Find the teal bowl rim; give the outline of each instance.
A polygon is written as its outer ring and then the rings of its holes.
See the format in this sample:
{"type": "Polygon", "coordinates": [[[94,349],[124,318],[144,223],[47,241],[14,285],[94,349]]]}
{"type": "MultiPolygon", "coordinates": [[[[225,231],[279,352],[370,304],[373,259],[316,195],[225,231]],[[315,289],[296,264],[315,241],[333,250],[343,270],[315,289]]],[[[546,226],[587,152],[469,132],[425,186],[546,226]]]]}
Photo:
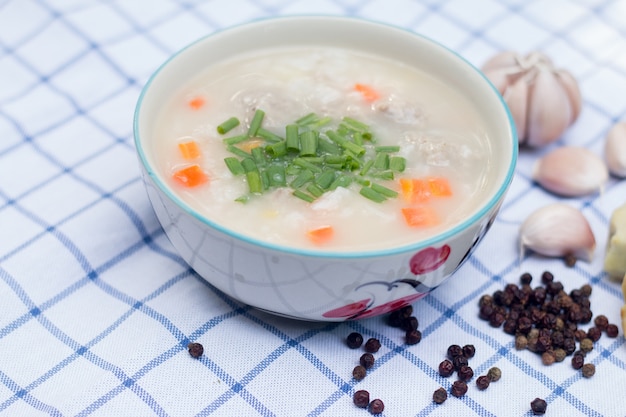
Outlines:
{"type": "Polygon", "coordinates": [[[294,255],[324,258],[354,259],[387,256],[413,252],[451,238],[481,219],[503,199],[513,179],[518,156],[518,137],[513,118],[504,100],[496,88],[484,74],[470,62],[455,51],[432,39],[408,29],[382,22],[356,17],[329,15],[289,15],[277,17],[264,17],[224,28],[202,37],[179,50],[171,56],[153,72],[140,92],[135,109],[133,121],[133,133],[135,146],[142,165],[146,172],[159,189],[172,201],[184,211],[206,225],[231,237],[245,242],[251,245],[294,255]],[[509,167],[504,180],[493,197],[471,216],[456,226],[426,239],[406,245],[396,246],[386,249],[381,249],[357,251],[331,251],[320,249],[314,249],[294,248],[263,241],[234,231],[212,221],[194,210],[183,201],[163,183],[152,169],[144,152],[139,135],[139,115],[144,97],[155,79],[166,66],[184,52],[199,43],[218,34],[242,27],[255,25],[270,21],[289,20],[295,19],[327,19],[363,22],[406,32],[433,44],[454,56],[484,79],[501,103],[509,122],[512,141],[509,167]]]}

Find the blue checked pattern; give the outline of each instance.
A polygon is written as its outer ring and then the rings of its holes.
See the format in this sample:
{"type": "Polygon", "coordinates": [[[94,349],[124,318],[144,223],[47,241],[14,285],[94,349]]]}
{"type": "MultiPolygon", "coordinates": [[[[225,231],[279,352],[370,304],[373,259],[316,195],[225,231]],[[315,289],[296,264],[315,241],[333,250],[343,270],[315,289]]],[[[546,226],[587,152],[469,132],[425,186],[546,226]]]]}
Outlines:
{"type": "Polygon", "coordinates": [[[387,22],[425,34],[455,50],[478,66],[499,50],[543,51],[578,78],[585,102],[581,117],[555,145],[582,145],[601,155],[607,129],[626,116],[626,2],[622,0],[473,0],[255,0],[143,0],[115,1],[1,0],[0,5],[0,414],[10,416],[153,416],[328,416],[367,415],[352,404],[353,391],[364,389],[387,404],[383,416],[530,416],[530,401],[539,396],[548,402],[548,416],[626,416],[626,349],[624,337],[600,339],[586,360],[597,365],[596,376],[586,380],[566,362],[545,367],[537,355],[515,349],[512,338],[477,318],[477,299],[517,280],[525,270],[536,276],[550,269],[569,291],[587,283],[593,284],[592,310],[619,324],[619,309],[623,302],[618,284],[608,281],[601,268],[611,211],[626,200],[626,181],[612,178],[601,196],[562,200],[580,208],[591,223],[599,246],[593,261],[566,268],[561,261],[518,254],[516,231],[531,210],[561,199],[538,188],[530,178],[532,163],[544,150],[522,152],[514,181],[499,217],[482,245],[452,280],[414,306],[424,338],[419,345],[406,346],[402,334],[379,318],[341,324],[305,323],[274,317],[232,301],[195,275],[174,252],[150,208],[141,182],[131,132],[133,109],[140,90],[152,71],[177,49],[205,34],[263,16],[309,13],[349,15],[387,22]],[[478,377],[494,365],[502,369],[503,379],[480,392],[471,381],[467,395],[436,406],[431,393],[440,386],[450,388],[452,380],[438,376],[437,367],[451,343],[476,345],[477,355],[469,362],[478,377]],[[349,350],[342,341],[352,330],[381,340],[382,346],[367,377],[358,383],[350,375],[362,352],[349,350]],[[203,343],[206,355],[194,361],[185,350],[189,340],[203,343]]]}

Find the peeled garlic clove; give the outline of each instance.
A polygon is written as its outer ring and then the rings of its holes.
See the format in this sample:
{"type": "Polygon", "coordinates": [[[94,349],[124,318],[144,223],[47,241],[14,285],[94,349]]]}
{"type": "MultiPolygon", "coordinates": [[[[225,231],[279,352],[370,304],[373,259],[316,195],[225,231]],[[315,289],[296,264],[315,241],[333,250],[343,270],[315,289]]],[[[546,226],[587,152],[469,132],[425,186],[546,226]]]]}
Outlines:
{"type": "Polygon", "coordinates": [[[547,257],[561,257],[572,256],[578,259],[589,262],[593,257],[596,244],[593,232],[587,220],[578,209],[561,203],[556,203],[542,207],[531,214],[523,223],[520,228],[520,247],[522,255],[527,248],[547,257]]]}
{"type": "Polygon", "coordinates": [[[568,96],[571,104],[572,112],[572,118],[569,124],[572,124],[578,117],[581,111],[582,107],[582,99],[580,90],[578,84],[576,80],[571,73],[565,70],[558,70],[553,72],[561,84],[568,96]]]}
{"type": "Polygon", "coordinates": [[[555,140],[562,134],[569,125],[572,118],[572,108],[567,94],[552,72],[545,70],[539,70],[537,73],[530,90],[527,130],[527,144],[531,146],[542,146],[555,140]]]}
{"type": "Polygon", "coordinates": [[[507,88],[503,96],[507,104],[516,127],[519,140],[520,143],[524,143],[526,138],[527,115],[528,99],[528,87],[527,83],[524,79],[520,79],[508,88],[507,88]]]}
{"type": "Polygon", "coordinates": [[[618,177],[626,177],[626,122],[621,122],[614,125],[610,130],[607,135],[605,143],[605,157],[609,171],[614,175],[618,177]]]}
{"type": "Polygon", "coordinates": [[[505,51],[495,55],[485,62],[482,67],[482,71],[487,71],[496,69],[507,68],[518,66],[519,60],[519,55],[512,51],[505,51]]]}
{"type": "Polygon", "coordinates": [[[586,148],[570,146],[557,148],[536,161],[533,167],[532,178],[544,188],[556,194],[570,197],[581,196],[601,191],[608,178],[608,170],[602,159],[586,148]]]}

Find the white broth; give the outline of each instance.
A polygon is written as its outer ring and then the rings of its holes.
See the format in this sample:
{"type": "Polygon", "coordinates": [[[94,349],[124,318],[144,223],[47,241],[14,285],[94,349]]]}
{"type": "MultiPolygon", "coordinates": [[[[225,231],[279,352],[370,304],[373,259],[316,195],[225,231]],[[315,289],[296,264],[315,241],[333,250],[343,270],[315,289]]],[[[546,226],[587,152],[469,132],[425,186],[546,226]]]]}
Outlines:
{"type": "MultiPolygon", "coordinates": [[[[434,76],[398,62],[337,48],[308,47],[296,49],[273,49],[215,64],[184,84],[160,111],[152,150],[157,169],[174,192],[192,208],[207,218],[233,231],[256,239],[290,247],[343,251],[362,251],[406,245],[439,233],[466,218],[484,199],[492,167],[492,155],[484,122],[470,101],[434,76]],[[233,175],[223,160],[228,157],[242,158],[228,151],[223,139],[246,134],[256,110],[264,111],[262,129],[284,138],[286,126],[308,114],[333,120],[327,124],[315,127],[321,140],[327,138],[326,130],[336,130],[345,116],[367,125],[376,143],[363,140],[364,159],[375,159],[374,146],[399,146],[399,151],[389,153],[389,157],[406,160],[404,172],[394,171],[392,180],[360,176],[363,166],[345,174],[353,180],[348,186],[326,191],[311,203],[295,196],[292,186],[272,187],[259,194],[250,194],[246,175],[233,175]],[[397,193],[381,202],[375,202],[359,194],[364,182],[359,179],[373,182],[397,193]],[[183,185],[173,177],[192,165],[207,179],[196,186],[183,185]],[[225,134],[218,133],[217,127],[231,117],[237,117],[241,123],[225,134]],[[179,143],[196,143],[201,155],[183,155],[179,143]],[[309,232],[321,228],[332,232],[315,241],[309,232]]],[[[235,145],[245,150],[251,149],[249,143],[266,144],[253,138],[235,145]]],[[[297,175],[287,173],[287,185],[297,175]]],[[[304,185],[303,192],[310,195],[304,185]]]]}

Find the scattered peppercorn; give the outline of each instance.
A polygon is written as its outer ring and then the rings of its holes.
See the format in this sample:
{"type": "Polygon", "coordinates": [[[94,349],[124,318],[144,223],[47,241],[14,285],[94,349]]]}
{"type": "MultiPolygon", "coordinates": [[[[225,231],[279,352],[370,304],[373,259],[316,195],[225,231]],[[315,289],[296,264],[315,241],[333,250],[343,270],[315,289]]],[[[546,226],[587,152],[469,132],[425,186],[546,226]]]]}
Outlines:
{"type": "Polygon", "coordinates": [[[379,399],[375,399],[370,402],[368,410],[369,409],[370,414],[379,414],[383,412],[384,410],[384,404],[382,400],[379,399]]]}
{"type": "Polygon", "coordinates": [[[618,326],[614,324],[608,324],[605,331],[608,338],[615,338],[618,336],[619,332],[618,326]]]}
{"type": "Polygon", "coordinates": [[[416,317],[412,316],[405,318],[401,321],[400,327],[401,329],[406,331],[410,330],[414,330],[418,328],[419,324],[419,323],[416,317]]]}
{"type": "Polygon", "coordinates": [[[346,341],[347,344],[349,348],[354,349],[359,348],[363,343],[363,337],[360,333],[356,332],[352,332],[347,336],[346,341]]]}
{"type": "Polygon", "coordinates": [[[555,355],[553,351],[547,351],[543,353],[542,352],[541,360],[542,358],[542,363],[547,366],[553,365],[556,360],[556,359],[555,355]]]}
{"type": "Polygon", "coordinates": [[[501,370],[497,367],[493,367],[491,368],[490,368],[487,374],[487,375],[490,379],[491,382],[495,382],[499,380],[501,377],[501,370]]]}
{"type": "Polygon", "coordinates": [[[587,337],[593,341],[594,342],[598,341],[601,338],[602,332],[598,327],[592,327],[588,329],[587,333],[587,337]]]}
{"type": "Polygon", "coordinates": [[[469,366],[465,365],[462,365],[457,372],[459,379],[466,382],[470,380],[474,375],[473,369],[469,366]]]}
{"type": "Polygon", "coordinates": [[[457,380],[452,384],[451,391],[450,391],[452,395],[456,397],[460,397],[464,396],[467,393],[468,387],[465,381],[457,380]]]}
{"type": "Polygon", "coordinates": [[[534,415],[544,415],[547,409],[547,405],[546,401],[540,398],[536,398],[529,404],[531,405],[531,409],[534,415]]]}
{"type": "Polygon", "coordinates": [[[380,349],[381,345],[380,341],[378,339],[374,338],[369,338],[365,344],[364,348],[366,352],[372,353],[376,353],[380,349]]]}
{"type": "Polygon", "coordinates": [[[447,391],[442,387],[441,387],[434,391],[433,396],[433,401],[438,404],[441,404],[447,400],[447,395],[448,397],[447,391]]]}
{"type": "Polygon", "coordinates": [[[586,338],[580,341],[580,350],[586,353],[587,353],[593,350],[593,342],[590,338],[586,338]]]}
{"type": "Polygon", "coordinates": [[[457,371],[463,366],[467,366],[468,364],[468,359],[463,356],[456,356],[452,361],[453,364],[456,371],[457,369],[457,371]]]}
{"type": "Polygon", "coordinates": [[[553,282],[554,277],[553,274],[548,271],[545,271],[542,273],[541,280],[543,284],[547,284],[553,282]]]}
{"type": "Polygon", "coordinates": [[[454,373],[455,369],[453,364],[450,360],[446,359],[439,364],[438,370],[439,374],[443,377],[448,377],[452,375],[454,373]]]}
{"type": "Polygon", "coordinates": [[[187,345],[188,351],[191,356],[195,358],[199,358],[203,354],[204,350],[203,345],[199,343],[193,342],[192,342],[187,345]]]}
{"type": "Polygon", "coordinates": [[[406,344],[411,345],[417,344],[421,341],[422,335],[420,331],[418,330],[410,330],[406,332],[405,339],[406,344]]]}
{"type": "Polygon", "coordinates": [[[490,384],[491,380],[488,375],[482,375],[482,376],[477,377],[476,384],[479,390],[484,390],[488,388],[490,384]]]}
{"type": "Polygon", "coordinates": [[[517,350],[523,350],[527,348],[528,344],[528,340],[526,336],[522,335],[517,335],[515,341],[515,346],[517,350]]]}
{"type": "Polygon", "coordinates": [[[451,360],[452,360],[456,357],[461,356],[463,355],[463,351],[461,346],[455,344],[448,346],[447,353],[447,357],[451,360]]]}
{"type": "Polygon", "coordinates": [[[527,273],[523,273],[520,277],[520,283],[523,285],[529,285],[532,281],[532,276],[530,273],[526,272],[527,273]]]}
{"type": "Polygon", "coordinates": [[[563,349],[562,348],[558,348],[554,350],[554,354],[556,362],[560,362],[564,361],[565,357],[567,356],[567,352],[563,349]]]}
{"type": "Polygon", "coordinates": [[[571,268],[574,267],[577,261],[577,259],[574,255],[570,254],[566,255],[564,260],[566,266],[571,268]]]}
{"type": "Polygon", "coordinates": [[[463,346],[462,351],[464,356],[469,359],[473,357],[474,357],[475,353],[476,350],[474,345],[468,345],[470,344],[463,346]]]}
{"type": "Polygon", "coordinates": [[[353,397],[353,401],[356,406],[362,408],[367,408],[370,402],[370,395],[368,391],[364,390],[359,390],[354,393],[353,397]]]}
{"type": "Polygon", "coordinates": [[[595,365],[592,363],[585,363],[582,367],[582,375],[586,378],[591,378],[595,373],[595,365]]]}
{"type": "Polygon", "coordinates": [[[584,355],[582,354],[574,354],[571,360],[572,367],[577,370],[582,368],[584,364],[584,355]]]}
{"type": "Polygon", "coordinates": [[[357,365],[353,370],[352,374],[354,379],[359,380],[361,380],[365,378],[367,372],[365,367],[361,365],[357,365]]]}
{"type": "Polygon", "coordinates": [[[370,353],[364,353],[360,358],[360,364],[366,369],[370,369],[374,364],[375,360],[374,356],[370,353]]]}
{"type": "Polygon", "coordinates": [[[606,329],[609,324],[609,322],[608,318],[604,315],[599,315],[595,317],[594,322],[595,326],[599,329],[603,331],[606,330],[606,329]]]}

